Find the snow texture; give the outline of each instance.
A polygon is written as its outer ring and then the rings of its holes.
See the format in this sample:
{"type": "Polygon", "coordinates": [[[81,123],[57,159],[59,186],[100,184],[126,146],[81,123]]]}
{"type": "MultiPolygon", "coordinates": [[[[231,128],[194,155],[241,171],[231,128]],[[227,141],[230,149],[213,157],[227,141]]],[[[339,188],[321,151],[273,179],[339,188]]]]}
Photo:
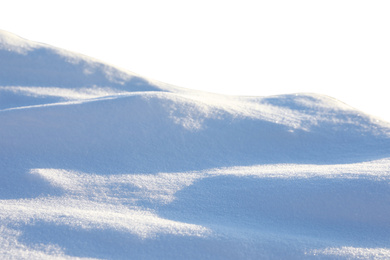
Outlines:
{"type": "Polygon", "coordinates": [[[0,259],[318,259],[390,259],[390,124],[379,120],[330,97],[307,93],[264,97],[242,97],[218,95],[180,88],[145,78],[82,55],[26,40],[5,31],[0,31],[0,259]]]}

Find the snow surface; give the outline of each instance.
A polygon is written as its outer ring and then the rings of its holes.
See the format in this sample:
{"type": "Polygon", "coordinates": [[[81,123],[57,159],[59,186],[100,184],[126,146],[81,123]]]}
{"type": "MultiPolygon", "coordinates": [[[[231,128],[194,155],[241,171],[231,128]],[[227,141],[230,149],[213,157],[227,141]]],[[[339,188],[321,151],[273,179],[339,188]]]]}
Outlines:
{"type": "Polygon", "coordinates": [[[25,40],[7,32],[0,32],[0,259],[313,259],[390,259],[390,125],[329,97],[312,94],[295,94],[266,97],[245,97],[225,96],[179,88],[144,78],[84,56],[25,40]]]}

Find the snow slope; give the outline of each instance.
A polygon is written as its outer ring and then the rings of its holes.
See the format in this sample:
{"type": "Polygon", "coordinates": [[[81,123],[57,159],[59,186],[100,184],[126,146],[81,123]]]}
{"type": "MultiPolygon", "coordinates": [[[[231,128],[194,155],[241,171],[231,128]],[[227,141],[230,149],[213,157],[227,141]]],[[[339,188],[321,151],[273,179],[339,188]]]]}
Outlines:
{"type": "Polygon", "coordinates": [[[390,259],[390,125],[329,97],[312,94],[295,94],[266,97],[239,97],[218,95],[179,88],[144,78],[87,57],[23,39],[4,31],[0,32],[0,259],[77,259],[81,258],[112,259],[331,259],[390,259]]]}

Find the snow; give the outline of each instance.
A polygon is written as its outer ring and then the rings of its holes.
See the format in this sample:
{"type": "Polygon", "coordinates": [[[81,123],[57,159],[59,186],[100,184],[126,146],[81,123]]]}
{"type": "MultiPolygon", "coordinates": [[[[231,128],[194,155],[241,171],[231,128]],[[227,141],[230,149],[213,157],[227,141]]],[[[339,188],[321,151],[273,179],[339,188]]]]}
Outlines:
{"type": "Polygon", "coordinates": [[[85,56],[29,41],[0,30],[0,259],[214,259],[386,259],[390,258],[389,238],[390,220],[390,125],[332,98],[310,93],[263,97],[240,97],[219,95],[180,88],[145,78],[85,56]]]}

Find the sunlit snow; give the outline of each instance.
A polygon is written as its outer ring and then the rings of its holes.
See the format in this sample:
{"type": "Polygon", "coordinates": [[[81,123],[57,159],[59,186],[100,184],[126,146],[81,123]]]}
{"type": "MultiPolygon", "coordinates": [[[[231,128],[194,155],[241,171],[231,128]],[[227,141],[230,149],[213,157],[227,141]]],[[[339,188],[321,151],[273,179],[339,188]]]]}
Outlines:
{"type": "Polygon", "coordinates": [[[376,119],[333,98],[310,93],[302,93],[265,97],[244,97],[226,96],[189,90],[144,78],[84,56],[22,39],[7,32],[0,32],[0,259],[286,259],[390,259],[390,124],[376,119]]]}

